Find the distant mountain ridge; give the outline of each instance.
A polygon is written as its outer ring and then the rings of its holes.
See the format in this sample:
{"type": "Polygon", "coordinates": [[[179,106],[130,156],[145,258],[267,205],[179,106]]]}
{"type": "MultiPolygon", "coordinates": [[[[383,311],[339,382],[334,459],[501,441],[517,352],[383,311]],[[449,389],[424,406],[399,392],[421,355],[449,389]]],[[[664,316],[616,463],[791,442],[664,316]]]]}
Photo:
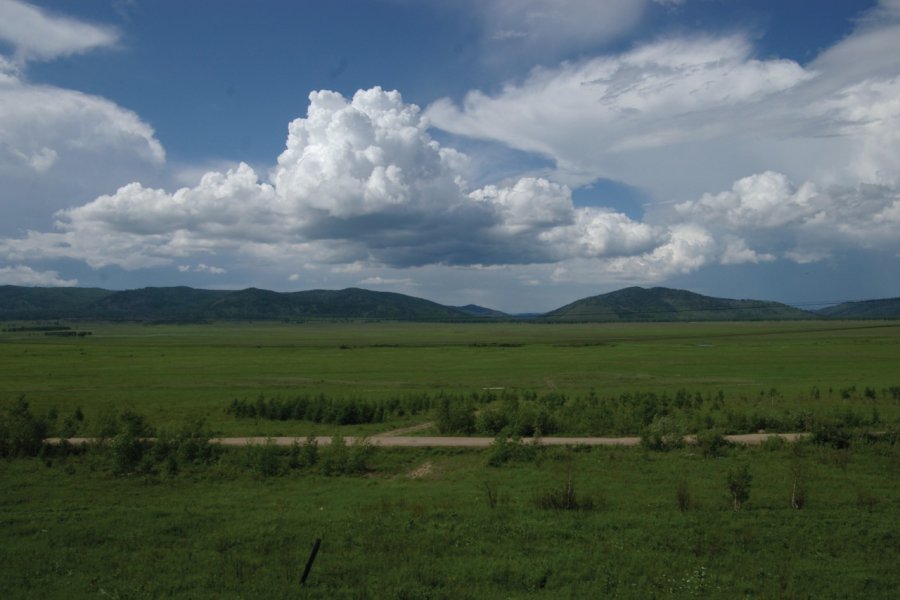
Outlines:
{"type": "Polygon", "coordinates": [[[133,290],[113,291],[96,288],[48,288],[1,285],[0,290],[0,321],[69,319],[158,322],[201,322],[239,320],[367,319],[425,321],[476,321],[506,319],[524,319],[548,322],[629,322],[787,320],[810,319],[900,319],[900,298],[847,303],[815,311],[807,311],[776,302],[715,298],[677,289],[631,287],[605,294],[584,298],[544,314],[512,315],[475,305],[455,307],[397,293],[351,288],[340,290],[314,290],[284,293],[254,288],[239,290],[210,290],[185,287],[151,287],[133,290]]]}

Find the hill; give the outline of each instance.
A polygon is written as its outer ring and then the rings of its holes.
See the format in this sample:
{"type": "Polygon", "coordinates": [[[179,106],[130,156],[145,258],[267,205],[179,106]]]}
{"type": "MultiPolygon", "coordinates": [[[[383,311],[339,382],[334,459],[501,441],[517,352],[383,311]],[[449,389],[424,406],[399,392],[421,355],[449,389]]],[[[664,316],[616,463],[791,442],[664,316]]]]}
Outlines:
{"type": "Polygon", "coordinates": [[[863,301],[847,302],[814,311],[818,315],[834,319],[900,319],[900,298],[889,298],[863,301]]]}
{"type": "Polygon", "coordinates": [[[114,292],[96,288],[52,287],[23,287],[3,284],[0,288],[0,320],[33,320],[63,318],[75,318],[88,315],[91,306],[114,292]]]}
{"type": "Polygon", "coordinates": [[[814,314],[781,303],[753,300],[737,300],[709,297],[687,291],[658,287],[647,289],[639,287],[630,287],[618,291],[582,299],[545,314],[543,320],[568,322],[665,321],[731,321],[754,320],[788,320],[817,318],[814,314]]]}
{"type": "Polygon", "coordinates": [[[77,288],[30,288],[14,286],[0,286],[0,320],[34,320],[79,319],[162,322],[199,322],[217,320],[294,320],[312,318],[349,318],[438,321],[472,319],[471,314],[427,300],[390,292],[378,292],[355,288],[335,291],[323,290],[282,293],[254,288],[236,291],[194,289],[189,287],[153,287],[123,291],[77,288]]]}

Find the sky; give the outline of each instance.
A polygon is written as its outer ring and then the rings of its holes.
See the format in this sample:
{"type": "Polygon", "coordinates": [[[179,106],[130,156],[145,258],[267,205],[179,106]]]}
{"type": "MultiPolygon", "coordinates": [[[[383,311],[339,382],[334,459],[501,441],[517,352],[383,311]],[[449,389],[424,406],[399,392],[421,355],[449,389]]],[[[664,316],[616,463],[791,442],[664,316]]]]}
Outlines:
{"type": "Polygon", "coordinates": [[[634,285],[676,287],[719,297],[773,300],[805,306],[900,295],[900,0],[312,0],[293,2],[270,0],[0,0],[0,284],[129,288],[180,285],[220,289],[255,287],[283,291],[355,287],[403,293],[451,305],[476,304],[510,312],[545,312],[578,299],[634,285]]]}

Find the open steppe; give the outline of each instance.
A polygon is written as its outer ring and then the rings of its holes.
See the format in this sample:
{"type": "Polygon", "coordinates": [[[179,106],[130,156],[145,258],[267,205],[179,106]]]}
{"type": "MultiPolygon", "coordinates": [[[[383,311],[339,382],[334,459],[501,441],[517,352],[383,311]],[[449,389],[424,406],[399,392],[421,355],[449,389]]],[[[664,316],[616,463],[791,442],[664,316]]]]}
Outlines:
{"type": "Polygon", "coordinates": [[[900,583],[895,567],[900,557],[900,447],[896,442],[900,411],[900,322],[674,323],[670,324],[433,324],[384,322],[215,324],[186,326],[89,323],[68,324],[92,335],[61,337],[30,331],[0,331],[0,399],[8,425],[23,396],[30,414],[47,426],[46,434],[107,438],[85,450],[48,448],[33,456],[0,459],[0,580],[6,598],[157,597],[465,598],[506,597],[893,597],[900,583]],[[406,429],[392,439],[425,440],[444,434],[475,441],[500,427],[500,436],[487,448],[379,447],[382,434],[406,429]],[[638,447],[536,446],[516,442],[531,430],[546,439],[589,435],[642,440],[638,447]],[[225,447],[205,445],[209,437],[274,437],[298,437],[298,444],[225,447]],[[809,438],[795,442],[774,439],[755,446],[724,444],[726,434],[755,434],[803,431],[809,438]],[[324,542],[307,584],[299,586],[300,573],[316,537],[324,542]],[[734,481],[744,468],[751,475],[740,510],[735,510],[734,481]],[[679,444],[682,434],[698,434],[699,444],[679,444]],[[337,444],[311,444],[310,436],[324,436],[337,444]],[[157,437],[157,444],[141,443],[135,434],[157,437]]]}

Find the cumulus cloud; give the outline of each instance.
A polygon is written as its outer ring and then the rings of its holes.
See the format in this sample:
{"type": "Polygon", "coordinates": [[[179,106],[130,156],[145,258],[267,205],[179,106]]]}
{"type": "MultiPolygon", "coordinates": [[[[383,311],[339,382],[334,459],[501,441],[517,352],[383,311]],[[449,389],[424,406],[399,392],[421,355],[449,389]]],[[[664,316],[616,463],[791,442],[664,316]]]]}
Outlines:
{"type": "MultiPolygon", "coordinates": [[[[556,278],[601,276],[652,281],[715,264],[761,263],[781,259],[807,264],[852,249],[896,252],[900,179],[900,67],[894,58],[900,51],[900,2],[883,2],[859,21],[856,30],[806,65],[788,60],[756,57],[750,40],[742,35],[660,39],[623,52],[537,68],[521,81],[509,82],[496,94],[471,91],[459,106],[446,98],[429,106],[425,115],[438,127],[456,135],[491,140],[554,160],[553,178],[577,186],[603,177],[642,189],[652,199],[643,222],[624,222],[632,232],[626,245],[610,245],[615,235],[606,237],[601,261],[580,262],[589,234],[571,235],[570,249],[560,256],[576,257],[556,270],[556,278]]],[[[600,211],[594,218],[594,232],[611,220],[600,211]]],[[[586,222],[592,215],[582,210],[574,221],[586,222]]],[[[542,233],[545,239],[564,230],[542,233]]]]}
{"type": "Polygon", "coordinates": [[[13,47],[13,57],[0,57],[0,179],[4,184],[0,194],[0,233],[10,234],[18,227],[34,227],[55,210],[87,200],[138,175],[147,175],[165,163],[165,153],[152,128],[133,112],[101,97],[51,86],[29,83],[25,73],[28,61],[49,59],[113,44],[119,36],[114,30],[52,15],[22,2],[0,0],[0,39],[13,47]]]}
{"type": "Polygon", "coordinates": [[[153,129],[134,113],[98,96],[47,86],[32,85],[18,78],[10,77],[0,83],[0,168],[30,168],[39,173],[44,173],[59,161],[76,159],[78,155],[102,156],[125,152],[148,162],[161,163],[165,160],[165,152],[154,134],[153,129]]]}
{"type": "Polygon", "coordinates": [[[291,122],[285,149],[266,183],[246,163],[223,172],[207,172],[196,186],[182,188],[172,193],[133,182],[86,204],[57,212],[56,232],[29,231],[24,237],[0,241],[0,255],[11,261],[44,258],[79,258],[94,267],[113,265],[133,269],[165,265],[190,256],[238,253],[273,262],[280,260],[338,264],[379,265],[400,268],[433,264],[474,265],[549,263],[573,257],[603,258],[649,252],[668,241],[666,230],[637,222],[615,211],[574,207],[569,187],[531,176],[509,183],[470,190],[466,182],[467,157],[434,141],[427,131],[428,123],[415,105],[404,103],[399,93],[375,88],[357,92],[350,100],[334,92],[312,92],[307,116],[291,122]]]}
{"type": "Polygon", "coordinates": [[[110,46],[117,42],[119,35],[113,27],[91,24],[63,16],[54,15],[42,9],[18,0],[0,0],[0,39],[15,47],[17,61],[46,60],[88,51],[99,47],[110,46]]]}
{"type": "Polygon", "coordinates": [[[36,286],[61,287],[70,287],[78,285],[77,279],[68,280],[60,278],[58,271],[36,271],[30,267],[22,265],[16,265],[9,267],[0,267],[0,283],[7,285],[36,286]]]}
{"type": "Polygon", "coordinates": [[[677,204],[674,208],[676,215],[685,221],[701,223],[718,233],[721,238],[731,240],[725,264],[731,264],[735,258],[744,256],[752,263],[778,254],[795,262],[806,263],[827,257],[830,253],[827,249],[866,248],[881,250],[890,250],[900,247],[900,238],[895,234],[900,228],[900,190],[888,186],[862,183],[852,186],[834,185],[822,188],[811,182],[796,185],[783,174],[769,171],[740,179],[728,190],[714,194],[704,194],[700,199],[677,204]],[[745,246],[748,240],[768,252],[758,255],[745,246]]]}

